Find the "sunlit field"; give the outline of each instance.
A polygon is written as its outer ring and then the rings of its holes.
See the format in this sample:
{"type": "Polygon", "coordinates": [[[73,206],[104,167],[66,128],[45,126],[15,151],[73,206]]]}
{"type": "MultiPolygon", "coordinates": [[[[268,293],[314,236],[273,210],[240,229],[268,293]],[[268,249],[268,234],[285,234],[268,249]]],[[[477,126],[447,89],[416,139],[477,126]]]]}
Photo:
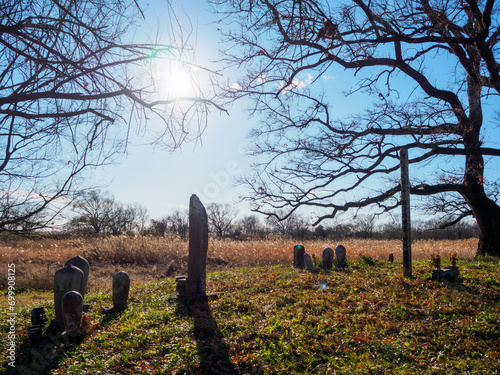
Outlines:
{"type": "MultiPolygon", "coordinates": [[[[125,270],[131,275],[132,283],[137,284],[185,274],[187,270],[188,242],[176,236],[163,237],[143,236],[117,236],[104,238],[82,238],[62,239],[38,238],[34,239],[4,238],[0,247],[0,263],[4,265],[14,263],[16,268],[16,288],[51,290],[53,285],[53,274],[71,257],[81,255],[90,262],[91,272],[87,287],[91,291],[111,289],[111,276],[118,270],[125,270]]],[[[207,264],[208,272],[223,269],[292,263],[293,255],[293,248],[297,241],[277,237],[265,240],[240,241],[210,238],[207,264]]],[[[347,248],[347,261],[369,255],[375,261],[387,261],[390,253],[394,254],[395,262],[402,261],[402,245],[400,240],[381,240],[347,239],[340,242],[318,240],[301,242],[309,254],[319,260],[323,249],[327,247],[334,248],[341,243],[347,248]]],[[[440,254],[442,258],[446,258],[450,252],[456,252],[459,258],[468,259],[474,258],[478,239],[443,241],[420,240],[414,242],[412,248],[412,259],[430,259],[431,254],[440,254]]],[[[6,288],[6,272],[0,272],[0,288],[6,288]]]]}

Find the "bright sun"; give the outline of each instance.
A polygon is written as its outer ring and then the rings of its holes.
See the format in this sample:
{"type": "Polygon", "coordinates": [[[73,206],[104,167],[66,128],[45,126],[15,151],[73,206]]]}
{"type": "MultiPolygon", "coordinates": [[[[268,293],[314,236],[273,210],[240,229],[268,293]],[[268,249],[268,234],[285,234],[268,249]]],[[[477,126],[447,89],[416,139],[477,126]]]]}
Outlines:
{"type": "Polygon", "coordinates": [[[157,66],[157,89],[160,95],[170,98],[177,98],[189,96],[193,96],[193,71],[191,68],[184,66],[179,63],[170,61],[166,61],[165,63],[159,63],[157,66]]]}

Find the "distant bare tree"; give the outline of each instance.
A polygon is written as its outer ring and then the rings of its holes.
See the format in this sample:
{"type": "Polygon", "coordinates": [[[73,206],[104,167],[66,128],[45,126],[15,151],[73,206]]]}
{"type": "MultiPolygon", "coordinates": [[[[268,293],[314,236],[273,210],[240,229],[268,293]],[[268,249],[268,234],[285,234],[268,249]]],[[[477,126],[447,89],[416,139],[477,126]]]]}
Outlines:
{"type": "Polygon", "coordinates": [[[73,210],[79,215],[71,220],[70,226],[81,229],[92,229],[96,234],[107,233],[117,235],[124,233],[141,232],[144,228],[148,215],[147,209],[139,204],[126,205],[116,202],[113,196],[108,192],[104,192],[96,190],[81,192],[73,204],[73,210]]]}
{"type": "Polygon", "coordinates": [[[167,217],[167,221],[169,224],[170,231],[177,234],[181,236],[182,239],[186,239],[186,237],[189,227],[189,216],[187,210],[182,210],[176,209],[172,214],[167,217]]]}
{"type": "Polygon", "coordinates": [[[295,213],[286,217],[283,212],[277,211],[274,215],[267,217],[267,224],[273,233],[276,233],[285,236],[289,236],[293,237],[304,238],[310,230],[309,225],[307,221],[304,217],[300,215],[295,213]]]}
{"type": "Polygon", "coordinates": [[[257,216],[253,215],[248,215],[244,217],[239,221],[239,225],[241,229],[241,232],[247,234],[256,234],[262,230],[262,226],[257,216]]]}
{"type": "Polygon", "coordinates": [[[226,237],[230,234],[233,229],[234,221],[238,214],[238,209],[230,204],[211,203],[207,205],[207,211],[209,222],[210,228],[213,234],[220,238],[226,237]]]}
{"type": "MultiPolygon", "coordinates": [[[[47,212],[46,219],[36,225],[42,227],[71,202],[74,192],[79,190],[85,183],[84,173],[99,166],[112,162],[116,153],[123,151],[132,123],[136,129],[145,129],[146,119],[156,119],[165,126],[157,135],[164,146],[174,149],[184,142],[197,138],[206,125],[203,115],[211,107],[218,107],[212,100],[198,92],[191,97],[162,97],[154,87],[156,77],[151,76],[151,66],[157,64],[168,66],[169,62],[184,63],[190,52],[185,40],[177,32],[177,40],[170,40],[171,44],[149,43],[132,43],[134,23],[143,16],[136,0],[57,0],[7,0],[0,3],[0,209],[0,230],[15,227],[16,222],[24,222],[43,211],[47,212]]],[[[166,16],[173,29],[184,27],[172,14],[166,16]]]]}

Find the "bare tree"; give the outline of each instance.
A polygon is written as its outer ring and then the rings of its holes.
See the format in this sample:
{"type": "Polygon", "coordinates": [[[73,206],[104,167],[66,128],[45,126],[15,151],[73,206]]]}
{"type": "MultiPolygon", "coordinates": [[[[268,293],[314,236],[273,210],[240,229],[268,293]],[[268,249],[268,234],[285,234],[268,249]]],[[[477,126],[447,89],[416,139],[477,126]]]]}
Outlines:
{"type": "Polygon", "coordinates": [[[97,234],[106,232],[110,217],[112,217],[115,203],[114,199],[109,192],[103,192],[95,190],[81,192],[73,204],[73,210],[79,215],[71,220],[71,226],[81,229],[91,228],[97,234]]]}
{"type": "Polygon", "coordinates": [[[249,234],[256,234],[262,231],[262,226],[260,222],[258,217],[254,215],[248,215],[244,217],[239,221],[239,225],[241,228],[242,233],[249,234]]]}
{"type": "Polygon", "coordinates": [[[122,204],[116,201],[111,193],[95,190],[81,192],[73,204],[73,210],[79,215],[71,220],[70,226],[79,229],[92,229],[96,234],[105,233],[116,235],[124,233],[141,232],[144,228],[148,215],[147,209],[137,203],[128,205],[122,204]]]}
{"type": "MultiPolygon", "coordinates": [[[[499,115],[490,109],[498,108],[500,88],[500,64],[498,60],[498,40],[500,36],[499,7],[494,0],[371,0],[346,0],[335,2],[319,0],[249,0],[238,2],[219,0],[213,2],[216,11],[228,27],[220,26],[228,44],[223,60],[230,66],[244,68],[245,76],[238,81],[221,85],[230,101],[250,96],[252,115],[262,114],[262,125],[253,132],[254,146],[252,152],[261,157],[255,167],[255,176],[245,178],[253,193],[250,199],[256,211],[269,214],[278,209],[288,207],[287,215],[291,215],[300,207],[309,207],[319,214],[315,224],[349,210],[371,207],[379,214],[399,206],[399,150],[403,147],[409,149],[411,170],[428,172],[421,180],[413,177],[411,194],[423,197],[449,193],[455,194],[448,202],[458,197],[467,204],[480,229],[478,253],[500,255],[500,208],[492,195],[488,195],[484,171],[488,156],[500,156],[496,142],[486,145],[499,115]],[[365,102],[368,108],[347,118],[335,118],[335,104],[323,92],[313,92],[313,84],[341,71],[351,71],[358,82],[348,93],[365,102]]],[[[457,211],[451,221],[465,215],[463,211],[457,211]]]]}
{"type": "Polygon", "coordinates": [[[238,211],[234,206],[230,204],[211,203],[207,205],[207,211],[208,215],[209,223],[211,230],[217,237],[222,238],[228,236],[232,231],[235,218],[237,217],[238,211]]]}
{"type": "Polygon", "coordinates": [[[179,235],[185,240],[189,227],[189,214],[188,210],[182,210],[176,209],[172,214],[167,217],[167,221],[169,224],[170,231],[179,235]]]}
{"type": "Polygon", "coordinates": [[[273,215],[269,216],[267,220],[267,224],[270,228],[273,233],[279,234],[283,236],[287,236],[299,238],[305,238],[309,232],[309,225],[306,219],[302,216],[296,213],[286,216],[283,211],[276,211],[273,215]]]}
{"type": "MultiPolygon", "coordinates": [[[[78,190],[85,181],[83,173],[111,161],[118,150],[122,151],[132,125],[145,130],[145,120],[155,118],[164,123],[164,130],[157,135],[166,147],[175,148],[182,143],[198,137],[205,125],[202,117],[209,107],[217,106],[212,100],[198,92],[191,97],[162,97],[154,87],[155,78],[150,75],[152,64],[185,63],[190,52],[185,40],[174,40],[169,44],[152,43],[140,44],[131,42],[135,20],[141,19],[142,11],[135,0],[74,1],[68,0],[13,1],[9,0],[0,3],[0,204],[2,211],[0,218],[0,229],[6,229],[43,211],[49,212],[45,221],[38,223],[41,227],[71,201],[73,192],[78,190]]],[[[174,27],[181,26],[173,16],[168,20],[174,27]]]]}

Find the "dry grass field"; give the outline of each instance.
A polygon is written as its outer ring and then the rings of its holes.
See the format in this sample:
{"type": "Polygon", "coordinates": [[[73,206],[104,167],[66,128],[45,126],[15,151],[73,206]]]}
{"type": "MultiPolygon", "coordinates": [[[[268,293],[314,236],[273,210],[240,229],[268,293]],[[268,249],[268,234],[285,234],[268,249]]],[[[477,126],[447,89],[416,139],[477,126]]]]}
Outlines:
{"type": "MultiPolygon", "coordinates": [[[[4,267],[13,263],[16,268],[16,288],[51,290],[53,283],[53,274],[71,257],[81,255],[89,261],[91,268],[91,274],[87,288],[91,291],[106,291],[111,289],[111,277],[118,270],[124,270],[130,274],[133,283],[137,284],[183,274],[187,271],[188,243],[177,237],[124,236],[102,238],[81,238],[63,239],[41,238],[33,239],[4,237],[0,243],[0,264],[4,267]]],[[[265,240],[242,241],[210,239],[207,264],[208,272],[226,268],[261,266],[286,263],[292,263],[294,240],[277,237],[265,240]]],[[[348,260],[368,256],[375,260],[387,260],[390,253],[394,253],[395,261],[402,260],[402,246],[400,240],[375,240],[347,239],[341,242],[346,247],[348,260]]],[[[442,258],[446,258],[449,252],[456,252],[459,258],[470,259],[474,257],[478,239],[453,241],[437,241],[421,240],[413,243],[412,254],[414,259],[430,259],[431,254],[440,254],[442,258]]],[[[322,250],[326,247],[335,248],[339,243],[316,240],[302,242],[308,253],[321,260],[322,250]]],[[[7,284],[6,273],[3,269],[0,273],[0,289],[5,289],[7,284]]]]}

